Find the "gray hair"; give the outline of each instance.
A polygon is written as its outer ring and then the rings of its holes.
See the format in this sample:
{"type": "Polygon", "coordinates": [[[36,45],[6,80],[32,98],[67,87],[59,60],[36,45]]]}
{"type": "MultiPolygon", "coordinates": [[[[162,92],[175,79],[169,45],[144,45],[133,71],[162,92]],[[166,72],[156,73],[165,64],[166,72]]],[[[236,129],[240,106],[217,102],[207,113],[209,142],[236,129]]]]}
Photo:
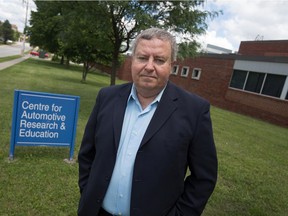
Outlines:
{"type": "Polygon", "coordinates": [[[176,61],[177,55],[177,46],[176,42],[175,37],[165,30],[158,28],[150,28],[141,32],[136,38],[132,47],[132,57],[133,55],[134,57],[136,48],[140,40],[144,39],[145,40],[150,40],[154,38],[161,39],[159,40],[167,41],[170,43],[171,47],[171,57],[172,61],[176,61]]]}

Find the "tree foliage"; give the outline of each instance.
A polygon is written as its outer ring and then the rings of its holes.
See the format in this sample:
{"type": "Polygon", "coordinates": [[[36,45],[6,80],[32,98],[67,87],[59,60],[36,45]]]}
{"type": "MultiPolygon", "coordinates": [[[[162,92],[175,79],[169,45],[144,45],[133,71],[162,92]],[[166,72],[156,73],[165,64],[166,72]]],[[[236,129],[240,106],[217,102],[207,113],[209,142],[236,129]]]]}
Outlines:
{"type": "Polygon", "coordinates": [[[6,44],[8,40],[14,40],[14,32],[10,23],[8,20],[5,20],[3,24],[1,26],[1,34],[4,40],[5,45],[6,44]]]}
{"type": "Polygon", "coordinates": [[[101,25],[103,23],[95,22],[91,22],[91,20],[97,20],[101,9],[98,5],[92,2],[86,2],[86,4],[75,2],[71,9],[71,5],[65,8],[64,13],[65,19],[64,26],[66,26],[65,31],[61,34],[62,48],[64,55],[73,61],[79,63],[83,63],[82,81],[85,81],[88,72],[91,67],[93,67],[95,62],[101,62],[105,61],[110,62],[111,60],[111,50],[109,47],[109,43],[108,39],[104,37],[99,29],[106,27],[101,25]]]}
{"type": "Polygon", "coordinates": [[[64,29],[63,22],[63,18],[61,15],[61,8],[64,2],[54,2],[38,1],[34,1],[37,6],[37,12],[31,11],[31,18],[30,22],[31,26],[28,30],[30,37],[30,44],[33,46],[38,46],[50,52],[57,54],[60,50],[60,45],[59,36],[64,29]]]}
{"type": "Polygon", "coordinates": [[[29,28],[30,42],[32,46],[38,46],[61,57],[62,61],[66,57],[68,63],[70,59],[78,63],[83,63],[84,67],[83,68],[82,81],[85,81],[90,66],[97,61],[102,61],[107,58],[111,61],[111,57],[109,58],[111,52],[107,51],[107,46],[105,46],[107,40],[101,34],[103,30],[103,25],[101,30],[100,22],[93,22],[98,19],[100,7],[94,2],[70,1],[72,2],[55,1],[51,2],[35,1],[37,8],[37,12],[32,12],[30,21],[31,27],[29,28]]]}
{"type": "Polygon", "coordinates": [[[177,57],[182,60],[186,58],[187,57],[194,57],[198,55],[199,53],[200,47],[201,49],[200,44],[195,41],[186,41],[188,42],[183,42],[178,45],[178,53],[177,57]]]}
{"type": "MultiPolygon", "coordinates": [[[[129,50],[131,42],[139,31],[149,27],[159,27],[164,28],[174,33],[189,35],[189,39],[191,43],[187,44],[190,50],[193,50],[193,46],[197,47],[197,43],[193,42],[196,35],[204,34],[207,28],[206,20],[217,16],[218,12],[211,12],[203,10],[199,5],[203,4],[203,0],[181,1],[143,1],[139,0],[121,1],[53,1],[46,1],[34,0],[37,7],[37,12],[32,12],[30,24],[31,45],[39,46],[53,53],[64,56],[68,59],[84,64],[82,79],[84,82],[89,69],[93,62],[106,61],[110,61],[112,66],[111,79],[110,85],[115,85],[116,74],[119,64],[119,56],[129,50]]],[[[185,54],[191,54],[191,52],[182,52],[185,54]]]]}

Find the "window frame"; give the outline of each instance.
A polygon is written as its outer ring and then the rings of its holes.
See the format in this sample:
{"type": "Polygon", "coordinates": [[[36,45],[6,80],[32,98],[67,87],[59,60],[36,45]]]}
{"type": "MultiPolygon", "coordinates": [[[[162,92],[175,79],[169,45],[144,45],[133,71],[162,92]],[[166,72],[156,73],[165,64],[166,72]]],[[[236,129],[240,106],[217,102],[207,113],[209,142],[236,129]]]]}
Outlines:
{"type": "Polygon", "coordinates": [[[178,75],[179,67],[179,65],[173,65],[172,69],[171,70],[171,74],[176,75],[178,75]],[[173,69],[176,68],[175,70],[173,69]],[[175,71],[175,72],[174,73],[174,71],[175,71]]]}
{"type": "Polygon", "coordinates": [[[191,79],[198,80],[200,80],[202,69],[200,68],[193,68],[191,76],[191,79]],[[195,76],[195,72],[197,71],[197,76],[195,76]]]}
{"type": "Polygon", "coordinates": [[[189,68],[190,70],[189,66],[183,66],[181,70],[181,77],[188,77],[189,73],[189,68]],[[184,69],[186,69],[186,74],[183,73],[184,69]]]}
{"type": "MultiPolygon", "coordinates": [[[[285,97],[285,91],[285,83],[288,82],[288,76],[287,76],[280,74],[268,73],[264,72],[248,71],[244,70],[234,69],[230,80],[229,87],[230,88],[237,90],[243,91],[249,93],[256,94],[262,96],[266,96],[274,98],[283,100],[287,100],[285,97]],[[275,95],[271,95],[263,92],[266,85],[269,85],[265,82],[267,82],[270,80],[266,78],[268,77],[272,77],[275,76],[280,76],[284,78],[284,80],[282,83],[282,92],[276,96],[275,95]],[[247,82],[249,78],[249,75],[255,74],[261,74],[265,77],[262,80],[261,87],[259,92],[248,90],[247,89],[247,82]],[[236,81],[233,79],[235,72],[239,72],[246,73],[246,77],[244,83],[240,84],[239,82],[239,87],[236,87],[238,84],[236,83],[231,83],[236,81]],[[233,86],[231,86],[231,84],[235,85],[233,86]],[[240,86],[241,86],[243,87],[240,88],[240,86]]],[[[288,92],[287,90],[287,94],[286,98],[288,96],[288,92]]],[[[255,83],[253,83],[256,85],[259,85],[255,83]]],[[[236,80],[237,82],[237,77],[236,80]]]]}

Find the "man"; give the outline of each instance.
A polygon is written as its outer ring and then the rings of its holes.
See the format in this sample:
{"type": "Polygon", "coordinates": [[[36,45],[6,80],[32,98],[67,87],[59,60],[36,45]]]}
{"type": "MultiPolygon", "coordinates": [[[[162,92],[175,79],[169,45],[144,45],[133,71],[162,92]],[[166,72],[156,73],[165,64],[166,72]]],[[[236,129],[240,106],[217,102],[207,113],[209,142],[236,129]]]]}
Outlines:
{"type": "Polygon", "coordinates": [[[177,48],[175,38],[166,31],[156,28],[150,28],[139,34],[136,38],[132,53],[132,63],[131,67],[133,83],[103,88],[98,94],[95,105],[87,124],[78,157],[79,165],[79,185],[81,195],[78,212],[78,216],[107,216],[112,215],[135,216],[192,216],[201,214],[215,186],[217,175],[217,160],[209,111],[209,103],[203,99],[181,89],[168,81],[173,61],[176,59],[177,48]],[[185,179],[188,166],[191,173],[185,179]]]}

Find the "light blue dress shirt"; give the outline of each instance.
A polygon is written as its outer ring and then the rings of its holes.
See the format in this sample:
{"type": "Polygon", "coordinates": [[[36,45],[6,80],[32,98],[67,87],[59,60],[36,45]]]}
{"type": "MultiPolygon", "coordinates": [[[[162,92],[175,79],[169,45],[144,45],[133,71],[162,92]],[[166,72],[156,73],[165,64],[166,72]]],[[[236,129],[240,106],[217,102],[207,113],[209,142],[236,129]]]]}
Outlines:
{"type": "Polygon", "coordinates": [[[108,189],[104,198],[102,207],[108,212],[114,215],[130,216],[130,205],[132,182],[134,163],[138,149],[147,128],[151,120],[163,93],[164,89],[157,96],[152,103],[143,110],[137,96],[136,90],[133,84],[130,95],[128,98],[121,135],[117,156],[116,162],[110,183],[108,189]]]}

